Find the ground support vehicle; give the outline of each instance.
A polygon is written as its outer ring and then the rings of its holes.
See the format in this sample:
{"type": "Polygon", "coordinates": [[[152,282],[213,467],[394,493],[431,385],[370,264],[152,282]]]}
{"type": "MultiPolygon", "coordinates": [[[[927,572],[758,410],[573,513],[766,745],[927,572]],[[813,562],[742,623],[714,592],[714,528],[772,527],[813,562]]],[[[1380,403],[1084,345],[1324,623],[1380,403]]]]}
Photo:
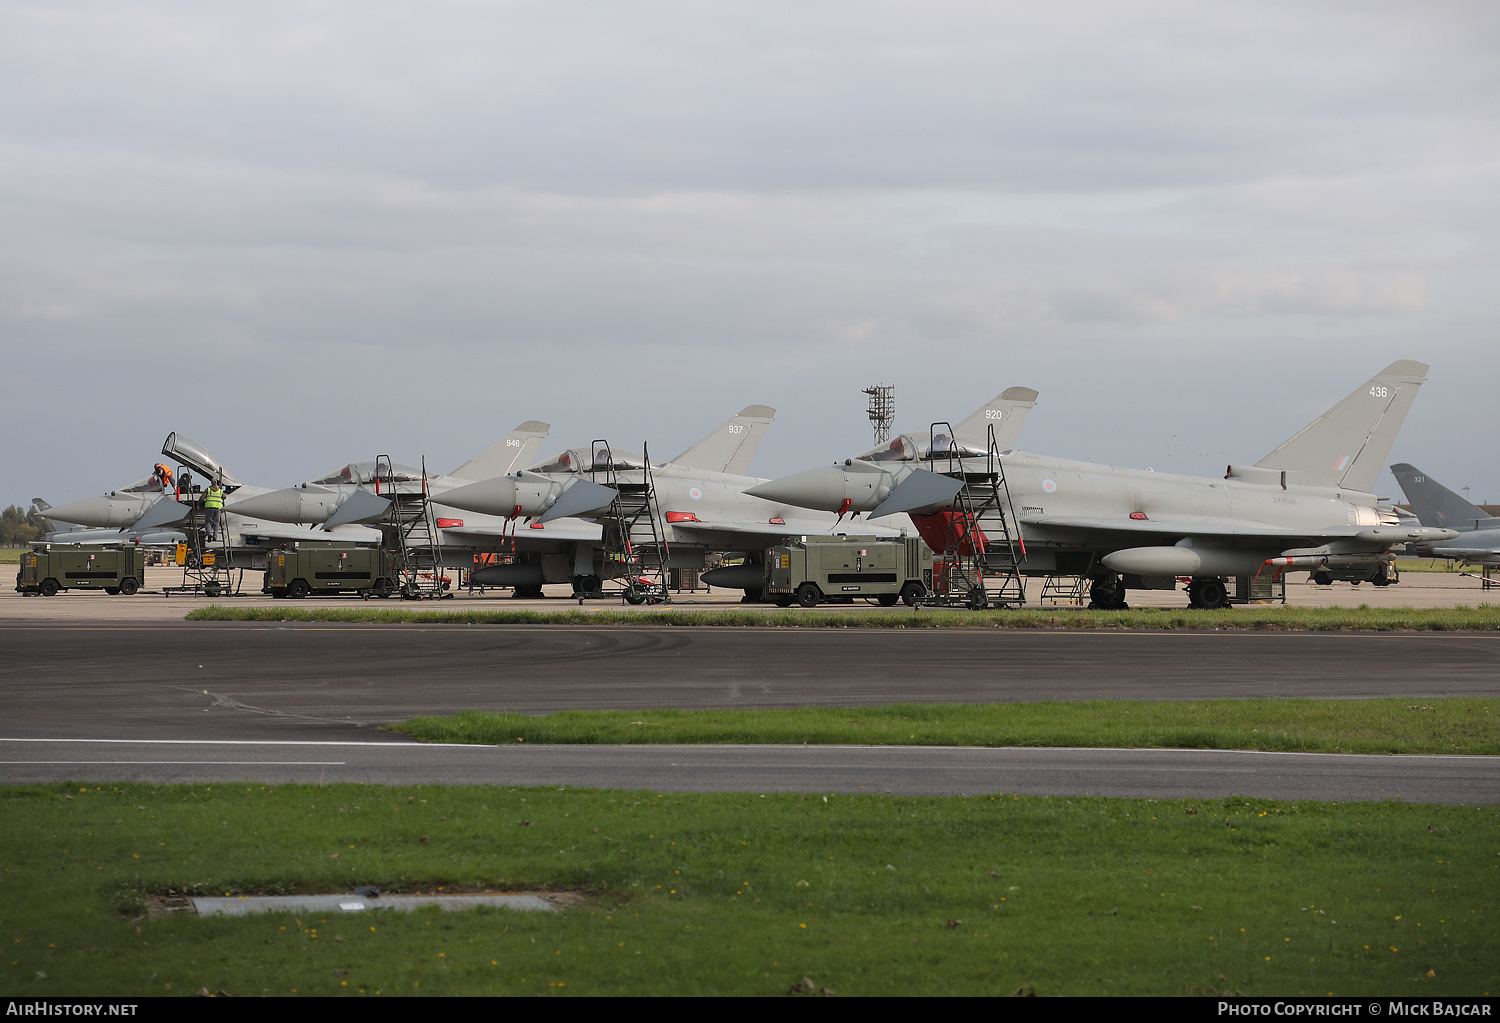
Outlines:
{"type": "Polygon", "coordinates": [[[867,598],[889,607],[901,600],[911,607],[932,588],[933,558],[931,550],[920,537],[890,538],[834,536],[808,536],[768,549],[765,556],[765,599],[783,608],[795,603],[809,608],[827,600],[867,598]]]}
{"type": "Polygon", "coordinates": [[[16,588],[22,594],[52,596],[65,589],[100,589],[109,594],[133,595],[138,592],[144,579],[146,550],[134,545],[93,545],[52,543],[35,545],[20,557],[16,588]]]}
{"type": "Polygon", "coordinates": [[[270,553],[261,591],[276,597],[303,598],[315,593],[355,592],[367,598],[371,596],[387,597],[399,591],[400,558],[395,551],[338,542],[300,541],[270,553]]]}

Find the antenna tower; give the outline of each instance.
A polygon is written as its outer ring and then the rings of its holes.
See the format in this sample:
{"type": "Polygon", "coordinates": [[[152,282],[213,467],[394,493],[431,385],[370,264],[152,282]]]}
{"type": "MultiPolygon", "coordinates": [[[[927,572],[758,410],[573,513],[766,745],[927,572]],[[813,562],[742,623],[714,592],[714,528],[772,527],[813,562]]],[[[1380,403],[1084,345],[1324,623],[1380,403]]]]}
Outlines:
{"type": "Polygon", "coordinates": [[[868,416],[872,424],[874,435],[874,443],[878,445],[888,440],[894,416],[894,385],[878,385],[863,388],[863,393],[869,396],[868,416]]]}

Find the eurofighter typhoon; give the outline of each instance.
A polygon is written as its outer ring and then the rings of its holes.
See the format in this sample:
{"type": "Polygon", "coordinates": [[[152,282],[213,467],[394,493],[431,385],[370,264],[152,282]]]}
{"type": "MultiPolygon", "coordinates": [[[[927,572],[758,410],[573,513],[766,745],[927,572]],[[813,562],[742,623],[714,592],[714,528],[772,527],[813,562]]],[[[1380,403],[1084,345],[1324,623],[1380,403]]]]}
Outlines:
{"type": "Polygon", "coordinates": [[[1422,525],[1459,531],[1453,539],[1413,544],[1414,552],[1420,556],[1450,559],[1475,564],[1500,565],[1500,518],[1493,517],[1408,463],[1397,463],[1390,467],[1422,525]]]}
{"type": "MultiPolygon", "coordinates": [[[[1254,465],[1230,465],[1221,480],[1079,462],[1010,449],[998,452],[1023,547],[1019,568],[1025,575],[1070,574],[1090,577],[1093,607],[1124,607],[1128,588],[1172,589],[1184,577],[1191,607],[1218,608],[1229,603],[1224,578],[1376,561],[1398,543],[1448,539],[1458,534],[1449,528],[1407,527],[1370,491],[1429,367],[1414,361],[1394,362],[1254,465]]],[[[889,462],[876,450],[840,465],[804,472],[753,488],[751,494],[805,507],[882,516],[905,511],[937,548],[961,482],[922,466],[920,452],[894,452],[889,462]]]]}

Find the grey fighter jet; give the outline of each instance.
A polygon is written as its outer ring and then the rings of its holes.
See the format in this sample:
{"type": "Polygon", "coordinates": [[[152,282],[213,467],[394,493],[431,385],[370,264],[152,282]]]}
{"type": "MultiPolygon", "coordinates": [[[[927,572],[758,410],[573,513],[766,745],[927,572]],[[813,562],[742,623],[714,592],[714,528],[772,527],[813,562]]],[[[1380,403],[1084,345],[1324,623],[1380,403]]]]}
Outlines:
{"type": "Polygon", "coordinates": [[[185,540],[185,534],[178,530],[166,529],[153,529],[141,530],[133,527],[117,528],[93,528],[53,519],[48,513],[52,510],[50,504],[41,498],[33,498],[32,504],[50,530],[38,539],[42,542],[86,544],[125,543],[162,550],[173,548],[176,544],[185,540]]]}
{"type": "MultiPolygon", "coordinates": [[[[168,436],[161,451],[187,469],[175,479],[167,466],[158,462],[149,478],[101,495],[46,510],[49,519],[102,529],[113,542],[152,536],[154,542],[162,542],[188,517],[189,505],[179,500],[190,473],[197,472],[205,480],[218,480],[232,497],[247,498],[269,493],[266,489],[242,485],[220,461],[199,444],[175,432],[168,436]]],[[[236,567],[262,567],[264,540],[315,539],[313,531],[247,515],[226,508],[225,522],[232,562],[236,567]]],[[[340,531],[336,538],[359,542],[378,542],[379,532],[361,527],[350,527],[340,531]]],[[[75,534],[63,534],[66,542],[76,542],[75,534]]],[[[329,539],[325,533],[316,538],[329,539]]]]}
{"type": "Polygon", "coordinates": [[[382,485],[393,485],[404,493],[418,493],[425,486],[431,495],[510,472],[533,457],[551,427],[539,421],[526,421],[449,475],[424,476],[420,468],[383,462],[378,472],[375,460],[345,464],[296,487],[232,496],[225,504],[229,511],[284,523],[319,525],[330,530],[342,524],[377,520],[384,515],[390,503],[377,492],[382,485]]]}
{"type": "Polygon", "coordinates": [[[1390,467],[1422,525],[1459,531],[1453,539],[1413,544],[1411,548],[1418,556],[1450,559],[1475,564],[1500,565],[1500,518],[1493,517],[1407,463],[1397,463],[1390,467]]]}
{"type": "MultiPolygon", "coordinates": [[[[765,481],[743,474],[775,410],[757,404],[747,408],[681,454],[665,462],[650,461],[649,472],[662,519],[661,526],[671,553],[668,568],[703,568],[707,552],[740,552],[753,562],[731,578],[720,576],[713,585],[745,589],[752,598],[758,594],[760,573],[753,565],[767,547],[786,536],[826,533],[838,525],[838,516],[809,515],[805,510],[746,496],[746,488],[765,481]]],[[[545,460],[522,473],[443,493],[443,507],[495,518],[533,518],[522,528],[513,527],[508,550],[517,556],[516,563],[475,570],[473,580],[484,585],[515,586],[524,594],[538,595],[543,582],[571,582],[580,594],[597,588],[603,552],[603,530],[595,519],[608,507],[578,508],[565,495],[540,515],[518,506],[517,496],[527,487],[569,487],[598,478],[626,483],[639,483],[648,474],[647,460],[643,454],[600,446],[570,449],[545,460]]],[[[900,529],[886,526],[869,531],[881,535],[899,536],[900,529]]],[[[469,533],[467,521],[461,528],[445,531],[445,536],[469,533]]]]}
{"type": "MultiPolygon", "coordinates": [[[[1001,451],[1000,458],[1024,543],[1021,572],[1039,576],[1059,571],[1093,578],[1092,596],[1095,606],[1123,607],[1127,588],[1175,588],[1177,579],[1186,576],[1191,607],[1224,607],[1229,598],[1223,579],[1378,560],[1396,543],[1450,538],[1454,530],[1402,526],[1370,491],[1428,367],[1412,360],[1393,363],[1253,466],[1230,465],[1223,479],[1209,479],[1079,462],[1013,450],[1001,451]]],[[[754,488],[752,494],[805,507],[868,512],[874,517],[907,511],[920,524],[923,515],[945,514],[958,485],[923,467],[895,473],[864,457],[862,462],[805,472],[754,488]]]]}

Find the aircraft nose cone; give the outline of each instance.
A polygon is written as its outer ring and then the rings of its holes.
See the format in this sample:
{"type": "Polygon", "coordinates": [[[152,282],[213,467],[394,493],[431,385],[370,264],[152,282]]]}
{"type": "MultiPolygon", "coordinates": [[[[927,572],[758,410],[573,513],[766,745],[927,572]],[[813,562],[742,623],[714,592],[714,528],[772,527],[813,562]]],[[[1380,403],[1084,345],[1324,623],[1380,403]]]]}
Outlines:
{"type": "Polygon", "coordinates": [[[80,525],[102,528],[130,526],[135,522],[146,508],[146,503],[139,499],[98,496],[77,501],[47,510],[46,516],[57,520],[80,525]]]}
{"type": "Polygon", "coordinates": [[[442,505],[479,514],[506,516],[513,515],[518,503],[516,481],[510,477],[498,477],[442,492],[437,499],[442,505]]]}
{"type": "Polygon", "coordinates": [[[844,471],[835,465],[805,471],[760,484],[745,491],[748,495],[772,502],[820,511],[839,512],[846,497],[844,471]]]}
{"type": "Polygon", "coordinates": [[[236,500],[232,499],[226,502],[226,507],[239,515],[287,523],[315,521],[303,516],[302,494],[293,487],[236,500]]]}

